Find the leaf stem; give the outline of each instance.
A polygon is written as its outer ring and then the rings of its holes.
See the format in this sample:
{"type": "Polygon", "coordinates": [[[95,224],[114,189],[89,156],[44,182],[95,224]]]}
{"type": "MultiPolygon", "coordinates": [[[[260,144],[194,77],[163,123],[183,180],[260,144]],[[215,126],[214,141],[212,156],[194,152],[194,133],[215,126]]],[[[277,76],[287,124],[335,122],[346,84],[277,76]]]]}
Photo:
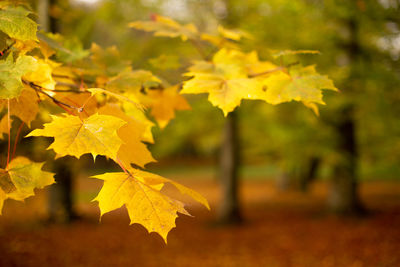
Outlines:
{"type": "Polygon", "coordinates": [[[18,129],[16,137],[14,142],[13,153],[12,151],[11,161],[14,158],[16,151],[18,140],[23,127],[24,126],[24,122],[22,122],[18,129]]]}
{"type": "Polygon", "coordinates": [[[263,72],[258,73],[249,75],[249,78],[252,78],[268,74],[282,70],[284,70],[292,66],[299,64],[299,62],[294,62],[287,65],[288,66],[283,66],[277,67],[273,69],[268,70],[263,72]]]}
{"type": "Polygon", "coordinates": [[[130,175],[129,171],[127,171],[125,167],[124,167],[122,163],[118,157],[116,157],[116,161],[117,163],[121,168],[124,172],[125,173],[129,175],[130,175]]]}
{"type": "Polygon", "coordinates": [[[209,60],[209,55],[208,55],[205,53],[203,48],[198,40],[193,39],[189,38],[189,40],[192,45],[199,53],[204,60],[209,60]]]}
{"type": "Polygon", "coordinates": [[[8,147],[7,158],[6,169],[7,169],[9,164],[10,158],[11,142],[11,130],[10,113],[10,101],[11,100],[7,99],[8,110],[7,114],[8,124],[8,147]]]}
{"type": "Polygon", "coordinates": [[[284,68],[286,67],[279,67],[272,69],[262,72],[254,74],[249,75],[249,78],[252,78],[268,74],[282,70],[286,69],[284,68]]]}

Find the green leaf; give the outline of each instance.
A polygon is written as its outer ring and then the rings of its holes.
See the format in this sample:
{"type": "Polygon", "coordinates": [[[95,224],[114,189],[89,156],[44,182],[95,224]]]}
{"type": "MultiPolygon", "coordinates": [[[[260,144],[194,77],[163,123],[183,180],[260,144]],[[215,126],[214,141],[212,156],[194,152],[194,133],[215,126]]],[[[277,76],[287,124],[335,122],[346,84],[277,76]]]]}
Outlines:
{"type": "Polygon", "coordinates": [[[53,173],[47,172],[41,170],[44,163],[36,163],[32,162],[28,159],[23,157],[19,157],[11,161],[7,169],[0,169],[0,215],[4,200],[8,198],[20,201],[24,200],[26,198],[34,195],[34,188],[42,188],[46,186],[54,183],[53,173]]]}
{"type": "Polygon", "coordinates": [[[21,7],[17,8],[9,8],[0,10],[0,30],[7,34],[9,37],[17,39],[24,41],[29,40],[33,40],[38,41],[36,34],[37,30],[37,24],[27,16],[31,13],[25,9],[21,7]]]}
{"type": "Polygon", "coordinates": [[[21,78],[26,73],[33,71],[37,68],[37,60],[30,56],[21,56],[17,58],[16,62],[13,61],[13,56],[11,52],[5,61],[0,61],[0,99],[6,99],[18,97],[24,87],[21,78]]]}

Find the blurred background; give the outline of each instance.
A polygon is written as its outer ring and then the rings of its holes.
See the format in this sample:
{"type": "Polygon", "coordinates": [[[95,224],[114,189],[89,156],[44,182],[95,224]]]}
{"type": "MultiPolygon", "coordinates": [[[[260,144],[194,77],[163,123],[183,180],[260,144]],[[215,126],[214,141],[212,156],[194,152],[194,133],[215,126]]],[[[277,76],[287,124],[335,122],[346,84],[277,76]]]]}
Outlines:
{"type": "MultiPolygon", "coordinates": [[[[5,266],[195,266],[400,266],[400,260],[400,136],[400,4],[399,0],[250,0],[246,1],[234,0],[40,0],[31,2],[33,8],[48,10],[48,30],[60,33],[70,39],[69,48],[77,54],[86,53],[93,42],[103,47],[117,46],[121,60],[131,61],[134,69],[145,69],[166,78],[172,84],[177,83],[197,52],[191,45],[178,39],[156,38],[150,34],[128,28],[128,23],[137,20],[147,20],[155,13],[186,23],[193,22],[200,30],[213,32],[220,23],[227,28],[244,30],[255,37],[242,43],[246,51],[257,50],[261,58],[267,58],[273,50],[318,50],[322,54],[301,56],[302,61],[316,65],[319,72],[330,76],[341,93],[325,93],[326,106],[320,106],[320,117],[298,103],[293,102],[274,106],[257,101],[244,101],[235,112],[233,129],[235,153],[230,172],[221,163],[221,153],[225,146],[229,119],[209,103],[205,95],[186,97],[193,109],[177,112],[176,117],[163,129],[153,128],[155,143],[149,146],[157,162],[146,166],[149,170],[180,182],[202,193],[211,202],[211,213],[192,203],[189,208],[195,216],[178,218],[177,227],[169,234],[167,247],[159,236],[148,233],[139,225],[128,226],[129,220],[125,209],[109,213],[98,223],[98,207],[92,201],[101,186],[99,182],[86,177],[93,174],[93,164],[87,164],[88,158],[71,162],[82,170],[79,174],[68,173],[58,189],[44,190],[24,204],[7,200],[0,220],[0,265],[5,266]]],[[[115,167],[100,157],[94,167],[103,171],[115,167]]]]}

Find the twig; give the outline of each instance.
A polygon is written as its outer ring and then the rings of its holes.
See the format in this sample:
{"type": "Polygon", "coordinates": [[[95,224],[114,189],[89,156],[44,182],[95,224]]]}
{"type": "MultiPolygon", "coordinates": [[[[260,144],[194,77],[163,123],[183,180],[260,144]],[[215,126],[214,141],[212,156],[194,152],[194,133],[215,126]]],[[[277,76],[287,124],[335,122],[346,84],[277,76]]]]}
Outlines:
{"type": "Polygon", "coordinates": [[[203,48],[197,40],[193,39],[190,39],[189,37],[190,42],[193,46],[199,53],[204,60],[209,60],[209,55],[208,55],[204,52],[203,48]]]}
{"type": "Polygon", "coordinates": [[[10,49],[15,43],[15,41],[9,45],[4,49],[1,51],[0,52],[0,56],[3,56],[6,52],[7,54],[8,49],[9,51],[10,49]]]}
{"type": "Polygon", "coordinates": [[[49,94],[45,92],[45,90],[49,91],[53,91],[54,90],[46,89],[32,82],[30,82],[23,80],[23,84],[24,83],[28,85],[37,92],[41,93],[50,98],[55,104],[64,106],[78,111],[78,112],[82,112],[82,108],[77,107],[63,102],[55,98],[49,94]]]}
{"type": "Polygon", "coordinates": [[[14,142],[13,152],[11,157],[11,161],[14,157],[16,152],[17,144],[20,134],[24,125],[24,122],[22,122],[18,129],[15,141],[14,142]]]}
{"type": "Polygon", "coordinates": [[[7,169],[9,164],[10,158],[11,142],[11,131],[10,114],[10,101],[11,100],[7,99],[8,110],[7,114],[8,124],[8,149],[7,158],[6,169],[7,169]]]}

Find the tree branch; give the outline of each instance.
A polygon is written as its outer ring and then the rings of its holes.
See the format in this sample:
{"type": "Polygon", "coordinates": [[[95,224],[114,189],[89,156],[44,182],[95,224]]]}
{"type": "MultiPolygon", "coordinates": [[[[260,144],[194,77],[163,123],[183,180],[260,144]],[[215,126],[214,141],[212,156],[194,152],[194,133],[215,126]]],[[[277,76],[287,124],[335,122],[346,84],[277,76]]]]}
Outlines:
{"type": "Polygon", "coordinates": [[[40,86],[32,82],[26,81],[27,80],[22,80],[23,82],[24,83],[28,85],[37,92],[43,94],[52,100],[55,104],[64,106],[75,110],[79,112],[83,112],[83,108],[74,106],[63,102],[55,98],[46,92],[45,91],[45,90],[50,91],[55,91],[53,90],[47,89],[40,86]]]}

